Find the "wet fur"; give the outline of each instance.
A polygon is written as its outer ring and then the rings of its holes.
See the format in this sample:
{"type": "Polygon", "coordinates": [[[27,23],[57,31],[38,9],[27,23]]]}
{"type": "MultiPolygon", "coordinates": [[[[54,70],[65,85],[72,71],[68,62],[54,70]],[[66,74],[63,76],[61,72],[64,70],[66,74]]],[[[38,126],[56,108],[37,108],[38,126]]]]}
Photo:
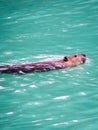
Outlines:
{"type": "Polygon", "coordinates": [[[35,72],[39,72],[52,70],[63,69],[65,68],[77,66],[77,65],[82,64],[85,62],[86,58],[84,54],[74,54],[76,55],[67,56],[60,60],[50,61],[41,62],[26,64],[16,65],[12,65],[0,66],[0,72],[3,73],[24,73],[35,72]]]}

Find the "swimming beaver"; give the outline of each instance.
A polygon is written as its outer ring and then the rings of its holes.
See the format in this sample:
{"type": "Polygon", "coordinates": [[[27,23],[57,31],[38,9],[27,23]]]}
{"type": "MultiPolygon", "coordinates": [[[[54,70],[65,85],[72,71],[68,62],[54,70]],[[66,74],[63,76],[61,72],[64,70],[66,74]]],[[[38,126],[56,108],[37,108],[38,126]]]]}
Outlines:
{"type": "Polygon", "coordinates": [[[77,65],[82,64],[86,61],[86,55],[84,54],[73,54],[75,55],[67,56],[66,56],[62,59],[61,60],[49,61],[40,62],[27,64],[15,65],[10,65],[0,66],[0,72],[3,73],[22,73],[37,72],[46,71],[58,69],[63,69],[65,68],[77,66],[77,65]]]}

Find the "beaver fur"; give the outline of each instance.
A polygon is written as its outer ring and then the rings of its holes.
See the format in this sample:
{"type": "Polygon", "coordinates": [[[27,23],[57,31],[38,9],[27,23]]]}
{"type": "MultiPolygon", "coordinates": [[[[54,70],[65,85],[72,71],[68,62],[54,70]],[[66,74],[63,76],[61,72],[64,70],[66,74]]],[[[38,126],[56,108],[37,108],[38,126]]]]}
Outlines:
{"type": "Polygon", "coordinates": [[[39,72],[53,70],[63,69],[65,68],[72,67],[82,64],[86,61],[86,55],[84,54],[76,54],[69,56],[65,56],[63,59],[51,61],[47,61],[32,63],[26,64],[14,65],[10,65],[0,66],[0,72],[3,73],[24,73],[35,72],[39,72]]]}

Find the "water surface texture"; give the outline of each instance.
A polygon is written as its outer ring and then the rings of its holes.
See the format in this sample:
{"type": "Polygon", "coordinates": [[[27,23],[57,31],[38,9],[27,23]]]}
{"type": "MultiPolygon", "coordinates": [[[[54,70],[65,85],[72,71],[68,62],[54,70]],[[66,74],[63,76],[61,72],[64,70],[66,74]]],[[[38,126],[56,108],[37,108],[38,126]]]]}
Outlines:
{"type": "Polygon", "coordinates": [[[51,60],[62,58],[66,55],[70,55],[74,53],[83,53],[87,55],[87,62],[84,64],[74,68],[59,70],[45,72],[39,73],[31,73],[23,75],[11,74],[0,74],[0,130],[98,130],[98,0],[72,0],[74,1],[66,0],[0,0],[0,65],[29,63],[38,61],[51,60]]]}

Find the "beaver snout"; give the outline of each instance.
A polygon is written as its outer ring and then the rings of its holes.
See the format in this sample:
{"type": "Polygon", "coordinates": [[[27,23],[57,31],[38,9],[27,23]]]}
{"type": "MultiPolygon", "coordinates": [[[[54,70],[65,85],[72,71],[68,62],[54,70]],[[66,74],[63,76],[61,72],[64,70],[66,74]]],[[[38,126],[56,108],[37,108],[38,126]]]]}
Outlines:
{"type": "Polygon", "coordinates": [[[86,55],[84,54],[81,55],[83,56],[82,59],[83,63],[85,63],[86,59],[86,55]]]}
{"type": "Polygon", "coordinates": [[[83,63],[85,63],[86,59],[82,58],[84,59],[82,59],[83,63]]]}

